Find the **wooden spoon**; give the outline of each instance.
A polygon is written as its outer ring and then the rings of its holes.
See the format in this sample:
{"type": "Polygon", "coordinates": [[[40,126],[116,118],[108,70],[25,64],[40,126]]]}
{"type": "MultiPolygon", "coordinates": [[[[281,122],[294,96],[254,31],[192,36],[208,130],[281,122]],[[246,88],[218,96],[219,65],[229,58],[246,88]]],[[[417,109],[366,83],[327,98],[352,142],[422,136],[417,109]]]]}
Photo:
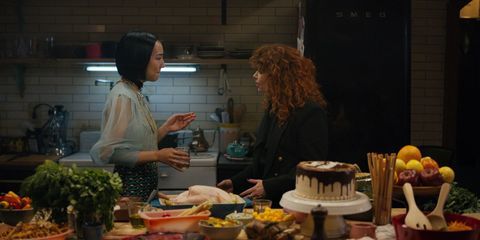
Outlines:
{"type": "Polygon", "coordinates": [[[443,183],[441,187],[441,188],[435,209],[429,214],[427,216],[432,226],[433,231],[434,230],[441,231],[446,231],[447,229],[447,224],[443,214],[444,205],[445,203],[451,188],[451,185],[448,183],[443,183]]]}
{"type": "Polygon", "coordinates": [[[409,227],[414,229],[423,230],[432,230],[432,226],[428,218],[421,212],[417,206],[415,201],[412,187],[410,183],[405,183],[403,186],[403,191],[408,204],[408,212],[405,219],[405,224],[409,227]]]}

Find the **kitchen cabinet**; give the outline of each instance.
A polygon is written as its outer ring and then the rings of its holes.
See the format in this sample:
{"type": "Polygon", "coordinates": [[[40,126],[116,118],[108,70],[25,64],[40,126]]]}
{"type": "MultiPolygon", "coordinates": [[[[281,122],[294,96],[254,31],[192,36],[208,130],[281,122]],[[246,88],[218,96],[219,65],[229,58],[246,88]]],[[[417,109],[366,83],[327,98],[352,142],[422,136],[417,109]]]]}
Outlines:
{"type": "Polygon", "coordinates": [[[162,192],[176,190],[185,190],[189,187],[194,185],[198,185],[215,186],[215,166],[199,166],[191,165],[190,167],[182,172],[179,172],[175,169],[171,167],[167,166],[159,166],[158,183],[158,187],[162,192]]]}
{"type": "MultiPolygon", "coordinates": [[[[106,64],[113,64],[116,60],[109,58],[89,59],[81,58],[13,58],[9,59],[0,59],[0,65],[18,65],[16,64],[29,65],[37,64],[44,65],[50,65],[54,64],[63,65],[83,65],[106,64]]],[[[192,59],[165,59],[165,63],[184,64],[210,65],[233,64],[248,64],[248,59],[222,58],[194,58],[192,59]]]]}
{"type": "Polygon", "coordinates": [[[243,160],[227,160],[222,153],[218,158],[217,169],[217,183],[225,179],[229,179],[230,178],[234,175],[241,171],[246,167],[251,164],[253,158],[249,157],[248,157],[243,160]]]}

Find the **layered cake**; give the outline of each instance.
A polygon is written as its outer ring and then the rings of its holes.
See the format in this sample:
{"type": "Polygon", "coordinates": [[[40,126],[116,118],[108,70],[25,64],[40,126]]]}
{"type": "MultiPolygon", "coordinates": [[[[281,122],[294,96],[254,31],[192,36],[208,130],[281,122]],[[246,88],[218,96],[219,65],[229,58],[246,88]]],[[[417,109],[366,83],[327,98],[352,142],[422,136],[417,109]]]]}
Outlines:
{"type": "Polygon", "coordinates": [[[354,166],[350,164],[330,161],[304,161],[297,164],[296,175],[296,183],[295,194],[300,197],[311,199],[331,201],[336,200],[348,200],[354,198],[356,193],[355,188],[355,176],[356,170],[354,166]]]}

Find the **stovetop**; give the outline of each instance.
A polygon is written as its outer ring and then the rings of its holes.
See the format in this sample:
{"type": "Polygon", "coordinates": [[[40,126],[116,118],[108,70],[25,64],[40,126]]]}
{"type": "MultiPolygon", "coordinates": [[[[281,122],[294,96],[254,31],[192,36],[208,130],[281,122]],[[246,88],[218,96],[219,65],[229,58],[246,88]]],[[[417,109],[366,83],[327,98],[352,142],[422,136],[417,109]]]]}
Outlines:
{"type": "MultiPolygon", "coordinates": [[[[71,164],[76,164],[80,166],[94,164],[90,156],[89,150],[98,140],[100,136],[100,131],[85,131],[80,134],[80,151],[76,153],[64,157],[59,160],[60,163],[71,164]]],[[[203,166],[216,166],[218,157],[218,138],[216,138],[216,130],[205,130],[205,136],[210,145],[209,151],[196,153],[192,152],[190,153],[191,161],[190,167],[203,166]]],[[[190,137],[191,139],[191,130],[183,130],[178,132],[182,137],[182,139],[186,140],[190,137]]],[[[182,144],[187,146],[187,140],[182,144]]]]}
{"type": "Polygon", "coordinates": [[[190,161],[190,165],[191,167],[200,166],[217,166],[218,152],[214,152],[210,151],[211,152],[207,152],[195,153],[191,152],[190,155],[191,160],[190,161]]]}
{"type": "MultiPolygon", "coordinates": [[[[217,164],[218,152],[204,152],[200,153],[196,153],[198,154],[191,153],[190,157],[191,157],[190,165],[191,167],[200,166],[216,166],[217,164]]],[[[87,152],[79,152],[60,159],[59,162],[62,163],[72,164],[83,165],[87,163],[92,163],[92,160],[89,153],[87,152]]]]}

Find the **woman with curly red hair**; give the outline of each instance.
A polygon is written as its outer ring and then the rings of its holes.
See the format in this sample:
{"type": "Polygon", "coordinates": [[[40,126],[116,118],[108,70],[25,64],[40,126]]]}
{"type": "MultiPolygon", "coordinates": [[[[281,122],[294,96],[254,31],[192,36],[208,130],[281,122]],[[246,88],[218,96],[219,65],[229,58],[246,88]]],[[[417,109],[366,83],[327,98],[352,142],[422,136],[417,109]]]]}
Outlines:
{"type": "Polygon", "coordinates": [[[313,160],[324,160],[327,156],[328,140],[326,108],[326,102],[315,77],[315,67],[312,61],[300,55],[297,49],[281,44],[263,45],[255,50],[250,60],[251,65],[256,71],[253,76],[258,90],[264,94],[264,100],[265,112],[257,131],[257,138],[254,148],[252,164],[230,179],[223,180],[217,186],[227,191],[238,193],[242,196],[253,198],[265,198],[273,200],[274,206],[278,206],[282,194],[295,188],[295,176],[296,166],[300,161],[313,160]]]}

